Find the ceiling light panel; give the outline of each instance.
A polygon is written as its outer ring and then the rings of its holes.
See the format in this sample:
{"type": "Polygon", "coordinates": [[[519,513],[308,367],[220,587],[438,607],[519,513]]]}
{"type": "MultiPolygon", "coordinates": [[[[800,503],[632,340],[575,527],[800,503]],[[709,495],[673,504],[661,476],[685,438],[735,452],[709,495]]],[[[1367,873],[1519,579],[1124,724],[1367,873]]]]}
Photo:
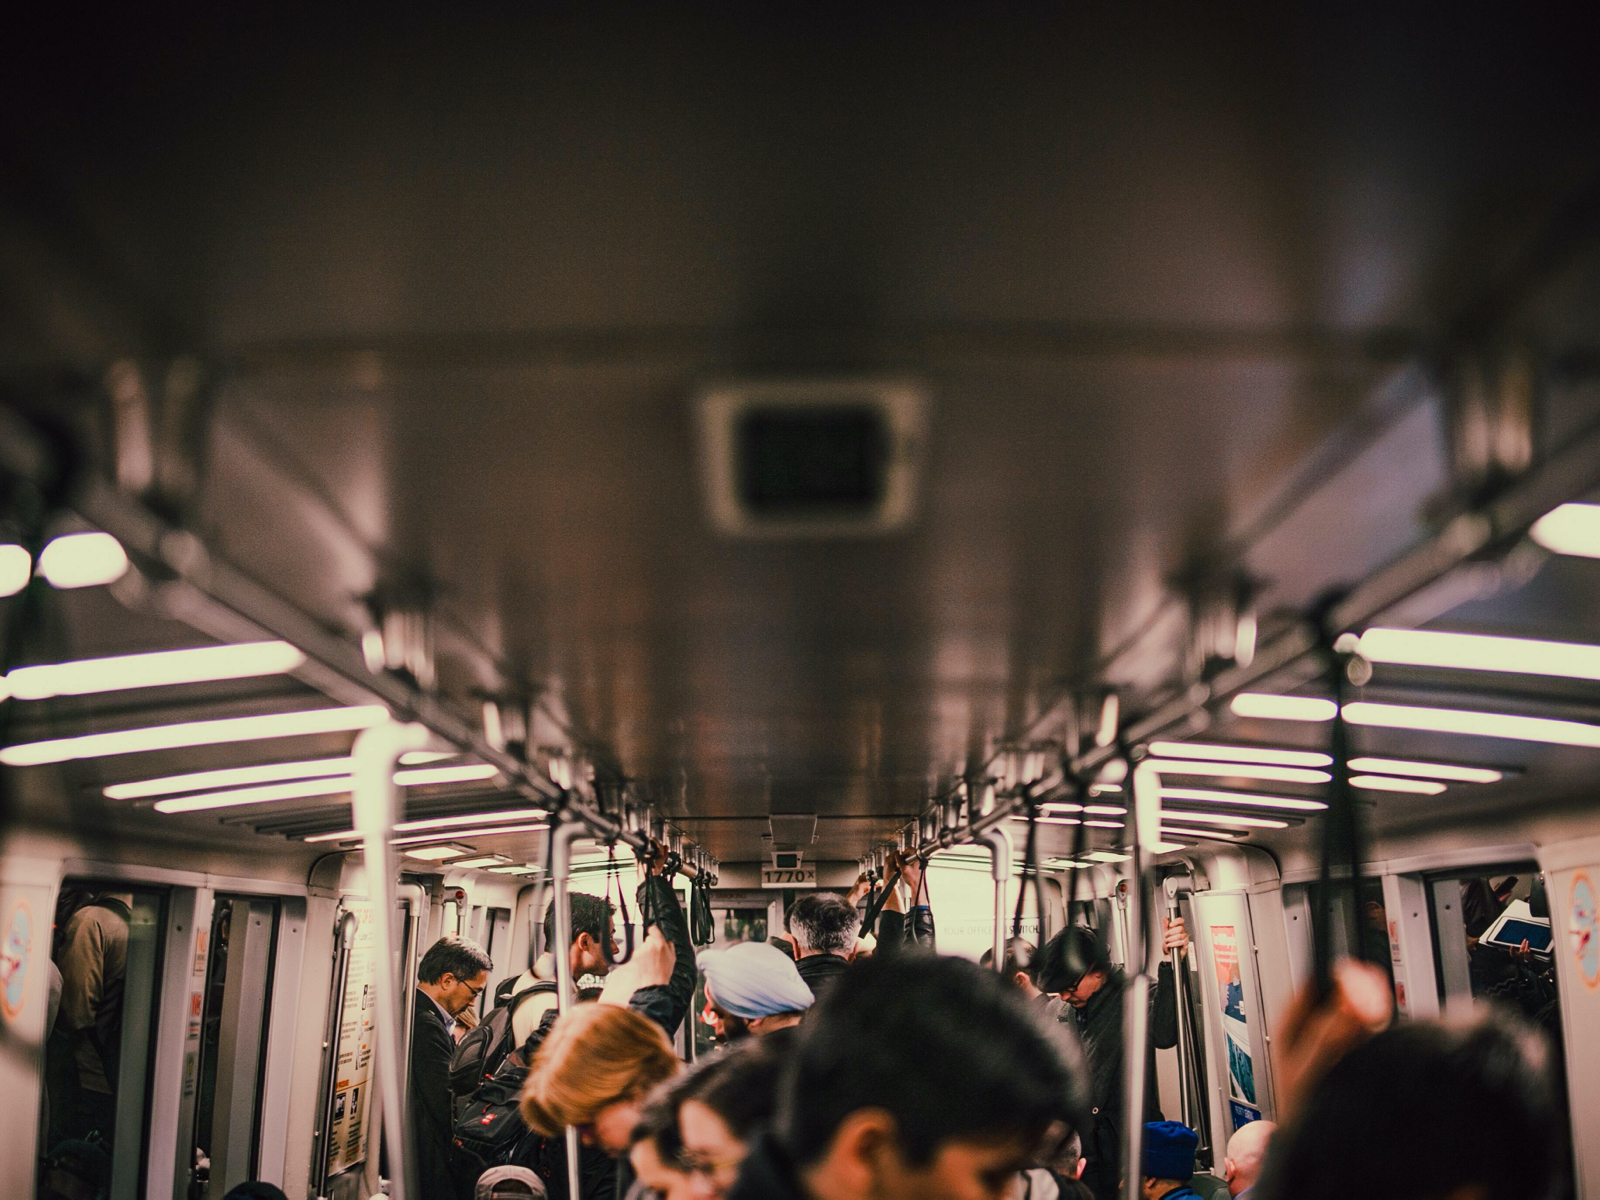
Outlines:
{"type": "Polygon", "coordinates": [[[0,598],[11,596],[23,590],[31,577],[33,564],[31,556],[26,548],[13,544],[0,544],[0,598]]]}
{"type": "Polygon", "coordinates": [[[220,769],[111,785],[102,790],[107,798],[116,800],[139,799],[192,791],[211,790],[290,779],[332,776],[347,776],[352,768],[349,757],[333,758],[220,769]]]}
{"type": "Polygon", "coordinates": [[[272,714],[161,725],[18,744],[0,749],[0,763],[11,766],[39,765],[121,754],[336,732],[351,732],[375,726],[388,719],[388,709],[381,704],[272,714]]]}
{"type": "Polygon", "coordinates": [[[1511,637],[1424,630],[1373,628],[1360,635],[1359,653],[1373,663],[1522,674],[1600,681],[1600,646],[1511,637]]]}
{"type": "Polygon", "coordinates": [[[1436,795],[1446,791],[1446,786],[1443,782],[1403,778],[1394,776],[1374,775],[1354,775],[1349,778],[1350,786],[1361,789],[1428,795],[1436,795]]]}
{"type": "Polygon", "coordinates": [[[1504,772],[1496,769],[1406,760],[1398,760],[1365,756],[1351,759],[1348,765],[1352,771],[1474,783],[1494,783],[1504,778],[1504,772]]]}
{"type": "Polygon", "coordinates": [[[433,861],[440,861],[453,858],[472,851],[472,847],[462,844],[446,844],[442,845],[423,846],[404,851],[405,856],[417,859],[433,861]]]}
{"type": "Polygon", "coordinates": [[[492,779],[497,773],[497,768],[489,764],[472,763],[456,766],[398,770],[394,776],[394,781],[403,786],[420,786],[492,779]]]}
{"type": "Polygon", "coordinates": [[[1344,718],[1351,723],[1370,726],[1600,748],[1600,726],[1577,721],[1521,715],[1368,702],[1355,702],[1345,705],[1344,718]]]}
{"type": "MultiPolygon", "coordinates": [[[[480,837],[493,835],[535,832],[547,829],[549,824],[541,822],[478,828],[474,828],[469,831],[470,836],[480,837]]],[[[393,839],[391,844],[395,846],[415,845],[438,841],[442,835],[435,833],[414,835],[393,839]]]]}
{"type": "Polygon", "coordinates": [[[298,649],[279,640],[108,657],[14,668],[6,677],[13,698],[29,700],[264,676],[291,672],[304,663],[304,656],[298,649]]]}
{"type": "MultiPolygon", "coordinates": [[[[549,814],[543,809],[520,809],[430,818],[402,822],[393,826],[396,833],[419,832],[432,829],[448,829],[526,820],[542,820],[549,814]]],[[[335,832],[312,835],[302,839],[309,843],[349,840],[360,836],[353,828],[335,832]]]]}
{"type": "MultiPolygon", "coordinates": [[[[1253,763],[1312,768],[1329,766],[1332,761],[1331,756],[1325,753],[1255,746],[1160,741],[1151,743],[1148,748],[1152,754],[1164,758],[1215,760],[1239,763],[1253,763]]],[[[1156,763],[1157,770],[1162,769],[1162,763],[1156,763]]]]}
{"type": "Polygon", "coordinates": [[[1255,763],[1224,763],[1204,761],[1162,760],[1153,764],[1160,775],[1211,776],[1309,784],[1329,783],[1331,776],[1323,770],[1255,763]]]}
{"type": "Polygon", "coordinates": [[[349,777],[336,777],[328,779],[312,779],[270,784],[254,787],[172,796],[154,802],[155,811],[166,814],[186,813],[297,799],[333,796],[347,794],[350,789],[349,777]]]}
{"type": "Polygon", "coordinates": [[[1207,803],[1214,803],[1309,812],[1326,810],[1328,805],[1320,800],[1209,789],[1172,788],[1162,787],[1162,800],[1177,800],[1207,803]]]}
{"type": "Polygon", "coordinates": [[[1238,693],[1231,702],[1231,710],[1240,717],[1317,722],[1332,720],[1335,714],[1334,701],[1320,698],[1285,696],[1257,693],[1238,693]]]}
{"type": "Polygon", "coordinates": [[[445,865],[451,868],[478,869],[510,863],[509,857],[504,855],[484,855],[457,861],[449,861],[445,865]]]}
{"type": "Polygon", "coordinates": [[[1166,809],[1166,813],[1174,820],[1237,828],[1288,828],[1288,822],[1271,818],[1171,809],[1166,809]]]}
{"type": "Polygon", "coordinates": [[[120,578],[128,569],[129,562],[123,547],[112,535],[102,532],[86,532],[59,536],[51,540],[40,553],[37,566],[38,573],[57,589],[70,589],[110,584],[120,578]]]}
{"type": "Polygon", "coordinates": [[[1576,556],[1600,558],[1600,504],[1567,503],[1561,505],[1536,521],[1530,530],[1530,535],[1535,542],[1553,553],[1576,556]]]}

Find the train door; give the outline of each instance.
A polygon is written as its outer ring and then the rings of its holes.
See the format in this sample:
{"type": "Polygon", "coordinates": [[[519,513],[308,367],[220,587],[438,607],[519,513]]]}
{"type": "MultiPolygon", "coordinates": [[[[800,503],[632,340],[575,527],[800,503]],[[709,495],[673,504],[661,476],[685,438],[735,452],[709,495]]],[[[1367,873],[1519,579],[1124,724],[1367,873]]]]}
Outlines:
{"type": "Polygon", "coordinates": [[[59,989],[53,1024],[48,1024],[41,1120],[40,1196],[102,1195],[111,1200],[135,1200],[143,1194],[149,1139],[151,1081],[168,896],[166,891],[68,878],[60,887],[53,938],[51,991],[59,989]]]}
{"type": "Polygon", "coordinates": [[[490,907],[485,910],[485,918],[483,927],[484,939],[483,943],[492,963],[488,984],[478,998],[477,1005],[480,1017],[487,1015],[493,1005],[493,998],[497,987],[506,977],[521,973],[511,969],[511,948],[512,916],[509,909],[490,907]]]}
{"type": "Polygon", "coordinates": [[[1201,997],[1199,1026],[1204,1032],[1205,1059],[1202,1072],[1209,1085],[1209,1126],[1213,1147],[1223,1146],[1238,1127],[1276,1112],[1266,1016],[1256,954],[1256,937],[1247,893],[1241,891],[1194,892],[1187,911],[1192,914],[1191,945],[1201,997]]]}
{"type": "Polygon", "coordinates": [[[270,898],[217,896],[212,914],[200,1019],[199,1062],[193,1125],[189,1197],[193,1200],[217,1200],[238,1184],[259,1177],[261,1104],[280,907],[279,901],[270,898]]]}

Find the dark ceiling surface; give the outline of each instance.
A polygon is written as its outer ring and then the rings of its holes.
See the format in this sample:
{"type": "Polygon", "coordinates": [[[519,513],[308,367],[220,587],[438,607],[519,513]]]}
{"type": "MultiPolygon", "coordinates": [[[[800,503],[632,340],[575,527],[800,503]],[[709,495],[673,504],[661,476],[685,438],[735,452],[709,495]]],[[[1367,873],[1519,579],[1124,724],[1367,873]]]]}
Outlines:
{"type": "MultiPolygon", "coordinates": [[[[421,579],[438,595],[442,687],[460,702],[525,683],[723,858],[755,857],[761,825],[722,818],[813,810],[848,858],[1074,685],[1108,680],[1138,703],[1174,681],[1183,631],[1171,584],[1200,565],[1244,564],[1266,582],[1265,606],[1302,607],[1327,587],[1360,578],[1425,535],[1424,507],[1450,480],[1433,365],[1474,338],[1516,336],[1559,365],[1594,361],[1597,77],[1578,25],[1556,10],[1483,15],[1075,7],[1066,13],[956,11],[648,13],[596,8],[504,21],[129,12],[66,28],[25,25],[1,53],[0,384],[35,407],[81,393],[116,358],[194,355],[217,385],[195,527],[230,559],[330,626],[356,635],[372,589],[421,579]],[[843,377],[911,379],[931,398],[919,514],[906,532],[862,540],[748,541],[717,534],[703,509],[692,401],[712,380],[843,377]]],[[[1577,563],[1578,581],[1469,614],[1508,632],[1590,627],[1595,577],[1577,563]]],[[[183,640],[160,623],[80,615],[79,644],[132,649],[183,640]]],[[[1580,427],[1595,411],[1590,376],[1551,369],[1547,432],[1580,427]]]]}

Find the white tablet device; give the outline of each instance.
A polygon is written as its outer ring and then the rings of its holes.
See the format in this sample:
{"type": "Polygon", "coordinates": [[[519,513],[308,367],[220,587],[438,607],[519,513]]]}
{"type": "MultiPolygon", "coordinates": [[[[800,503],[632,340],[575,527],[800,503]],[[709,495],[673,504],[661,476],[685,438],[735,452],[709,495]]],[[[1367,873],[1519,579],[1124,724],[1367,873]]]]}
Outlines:
{"type": "Polygon", "coordinates": [[[1549,957],[1553,943],[1553,933],[1549,919],[1532,916],[1525,902],[1514,901],[1486,931],[1480,939],[1482,943],[1513,950],[1518,949],[1525,940],[1534,954],[1549,957]]]}

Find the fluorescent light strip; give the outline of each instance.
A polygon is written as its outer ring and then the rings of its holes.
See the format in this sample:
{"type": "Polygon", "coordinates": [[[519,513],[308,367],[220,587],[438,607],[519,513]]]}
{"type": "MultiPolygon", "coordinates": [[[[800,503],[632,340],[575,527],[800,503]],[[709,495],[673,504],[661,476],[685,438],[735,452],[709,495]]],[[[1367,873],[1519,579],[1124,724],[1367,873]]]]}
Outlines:
{"type": "Polygon", "coordinates": [[[0,749],[0,764],[15,766],[38,765],[130,753],[335,732],[349,732],[373,727],[390,718],[388,710],[383,704],[291,712],[163,725],[18,744],[0,749]]]}
{"type": "Polygon", "coordinates": [[[1088,827],[1117,829],[1121,829],[1125,828],[1125,824],[1121,822],[1115,822],[1099,820],[1087,820],[1083,823],[1088,827]]]}
{"type": "Polygon", "coordinates": [[[1181,810],[1166,810],[1176,820],[1241,828],[1288,828],[1288,822],[1270,818],[1181,810]]]}
{"type": "Polygon", "coordinates": [[[13,544],[2,544],[0,548],[0,598],[11,596],[23,590],[32,576],[33,565],[31,556],[25,547],[13,544]]]}
{"type": "Polygon", "coordinates": [[[1086,805],[1083,810],[1088,815],[1125,815],[1127,810],[1124,806],[1102,805],[1086,805]]]}
{"type": "MultiPolygon", "coordinates": [[[[1178,742],[1153,742],[1147,748],[1158,757],[1216,760],[1240,763],[1255,763],[1299,767],[1323,767],[1331,764],[1332,758],[1326,753],[1290,750],[1269,747],[1178,742]]],[[[1156,763],[1157,769],[1161,769],[1162,764],[1156,763]]]]}
{"type": "Polygon", "coordinates": [[[98,658],[15,668],[5,677],[14,699],[29,700],[264,676],[291,672],[303,664],[306,658],[298,649],[284,641],[268,641],[98,658]]]}
{"type": "Polygon", "coordinates": [[[1348,763],[1350,770],[1380,774],[1387,774],[1473,783],[1493,783],[1505,777],[1503,771],[1487,768],[1371,757],[1358,757],[1348,763]]]}
{"type": "Polygon", "coordinates": [[[489,764],[464,764],[448,767],[400,770],[395,773],[393,781],[403,786],[418,786],[473,781],[493,778],[497,773],[497,768],[489,764]]]}
{"type": "Polygon", "coordinates": [[[1075,803],[1065,802],[1048,802],[1040,806],[1042,811],[1046,812],[1073,813],[1080,813],[1084,811],[1084,806],[1075,803]]]}
{"type": "Polygon", "coordinates": [[[1600,646],[1520,638],[1425,630],[1374,628],[1366,630],[1359,639],[1359,653],[1374,663],[1523,674],[1600,681],[1600,646]]]}
{"type": "Polygon", "coordinates": [[[1329,806],[1324,802],[1317,800],[1208,789],[1171,788],[1162,787],[1162,799],[1217,803],[1245,806],[1303,811],[1323,811],[1329,806]]]}
{"type": "Polygon", "coordinates": [[[1247,837],[1246,833],[1228,831],[1219,829],[1183,827],[1179,826],[1170,826],[1164,823],[1161,827],[1161,834],[1198,838],[1214,838],[1230,840],[1241,840],[1247,837]]]}
{"type": "MultiPolygon", "coordinates": [[[[544,819],[549,814],[543,809],[519,809],[421,819],[399,823],[393,829],[398,833],[420,832],[425,830],[455,828],[511,821],[544,819]]],[[[342,831],[312,835],[302,839],[308,843],[350,840],[361,836],[355,829],[347,829],[342,831]]]]}
{"type": "Polygon", "coordinates": [[[1318,722],[1333,720],[1335,713],[1335,703],[1328,699],[1274,695],[1261,693],[1239,693],[1231,701],[1231,710],[1240,717],[1318,722]]]}
{"type": "Polygon", "coordinates": [[[453,858],[472,851],[472,847],[462,844],[448,844],[444,845],[425,846],[404,851],[404,856],[418,859],[438,861],[453,858]]]}
{"type": "Polygon", "coordinates": [[[1351,723],[1372,726],[1600,748],[1600,726],[1584,722],[1510,714],[1365,702],[1345,704],[1344,717],[1351,723]]]}
{"type": "Polygon", "coordinates": [[[1551,552],[1566,555],[1600,558],[1600,505],[1581,503],[1565,503],[1540,518],[1530,529],[1530,535],[1535,542],[1551,552]]]}
{"type": "MultiPolygon", "coordinates": [[[[475,828],[462,833],[455,833],[450,836],[472,836],[477,837],[502,834],[533,832],[547,829],[549,824],[543,822],[532,824],[522,824],[499,826],[479,829],[475,828]]],[[[438,841],[444,835],[436,834],[423,834],[394,839],[390,844],[397,847],[424,844],[438,841]]]]}
{"type": "Polygon", "coordinates": [[[509,856],[493,854],[473,857],[458,861],[451,861],[444,863],[448,868],[482,868],[509,863],[509,856]]]}
{"type": "Polygon", "coordinates": [[[541,868],[528,865],[509,865],[489,868],[492,873],[515,875],[527,875],[540,873],[541,868]]]}
{"type": "Polygon", "coordinates": [[[1446,791],[1446,785],[1442,782],[1401,778],[1392,776],[1372,775],[1354,775],[1349,780],[1350,785],[1359,789],[1431,795],[1436,795],[1446,791]]]}
{"type": "Polygon", "coordinates": [[[40,553],[37,565],[37,572],[57,589],[69,589],[108,584],[116,581],[128,570],[129,562],[125,551],[116,538],[105,532],[94,531],[59,536],[51,540],[40,553]]]}
{"type": "Polygon", "coordinates": [[[1331,777],[1327,771],[1295,767],[1250,763],[1223,763],[1196,761],[1162,760],[1154,765],[1161,776],[1178,775],[1212,776],[1313,784],[1330,782],[1331,777]]]}
{"type": "Polygon", "coordinates": [[[311,779],[215,792],[207,792],[164,798],[153,803],[155,811],[165,814],[185,813],[296,799],[341,795],[350,792],[351,782],[347,775],[328,779],[311,779]]]}
{"type": "Polygon", "coordinates": [[[453,749],[442,751],[431,751],[425,750],[409,751],[401,755],[398,761],[403,766],[412,766],[434,762],[458,756],[460,752],[453,749]]]}
{"type": "Polygon", "coordinates": [[[108,798],[116,800],[139,799],[189,791],[212,790],[234,786],[322,776],[349,776],[352,761],[347,757],[324,759],[212,770],[112,785],[105,788],[102,793],[108,798]]]}
{"type": "Polygon", "coordinates": [[[1154,850],[1158,853],[1164,853],[1177,851],[1189,848],[1191,843],[1163,841],[1155,843],[1154,850]]]}
{"type": "Polygon", "coordinates": [[[1109,863],[1128,861],[1132,856],[1115,851],[1097,850],[1086,853],[1083,858],[1091,861],[1109,863]]]}

